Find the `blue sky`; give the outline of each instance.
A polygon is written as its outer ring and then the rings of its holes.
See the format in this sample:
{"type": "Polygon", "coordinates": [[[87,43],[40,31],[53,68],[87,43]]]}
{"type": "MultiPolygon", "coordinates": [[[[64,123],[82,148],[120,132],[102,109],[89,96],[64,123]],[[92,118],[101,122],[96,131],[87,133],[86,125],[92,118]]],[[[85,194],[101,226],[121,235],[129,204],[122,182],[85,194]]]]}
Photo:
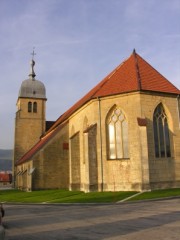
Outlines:
{"type": "Polygon", "coordinates": [[[36,51],[35,61],[36,63],[35,68],[36,78],[45,84],[47,93],[47,109],[46,120],[55,120],[100,81],[125,59],[129,57],[135,47],[138,54],[140,55],[177,87],[180,88],[180,0],[64,0],[0,0],[0,70],[1,76],[0,99],[0,149],[6,149],[13,148],[14,134],[14,124],[16,108],[16,103],[20,86],[22,81],[28,78],[30,67],[31,53],[34,46],[36,51]]]}

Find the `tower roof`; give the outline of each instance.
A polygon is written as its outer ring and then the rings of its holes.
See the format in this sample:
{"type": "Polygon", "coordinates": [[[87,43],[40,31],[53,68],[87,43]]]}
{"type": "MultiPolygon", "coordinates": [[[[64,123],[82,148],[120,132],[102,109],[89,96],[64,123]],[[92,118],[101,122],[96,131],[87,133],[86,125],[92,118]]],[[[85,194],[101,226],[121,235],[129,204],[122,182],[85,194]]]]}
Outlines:
{"type": "Polygon", "coordinates": [[[40,81],[35,79],[36,73],[35,75],[34,69],[35,61],[32,59],[30,63],[31,63],[30,73],[29,75],[29,79],[23,81],[20,88],[18,97],[21,98],[31,98],[46,99],[46,90],[44,84],[40,81]]]}

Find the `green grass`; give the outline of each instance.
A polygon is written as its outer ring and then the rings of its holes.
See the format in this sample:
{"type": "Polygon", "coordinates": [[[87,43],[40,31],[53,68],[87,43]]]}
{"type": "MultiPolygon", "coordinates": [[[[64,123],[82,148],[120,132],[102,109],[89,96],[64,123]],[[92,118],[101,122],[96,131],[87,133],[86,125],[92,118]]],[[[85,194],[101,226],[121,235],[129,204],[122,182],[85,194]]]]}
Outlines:
{"type": "Polygon", "coordinates": [[[119,201],[135,194],[137,192],[95,192],[85,193],[81,192],[80,194],[72,195],[71,197],[67,197],[63,199],[62,198],[54,200],[53,202],[64,203],[62,202],[71,203],[111,203],[119,201]]]}
{"type": "Polygon", "coordinates": [[[18,190],[3,190],[1,191],[0,192],[0,202],[11,202],[30,203],[39,203],[52,201],[56,199],[62,199],[68,197],[70,197],[77,194],[79,194],[82,192],[74,191],[72,192],[64,190],[45,190],[29,192],[26,192],[18,190]]]}
{"type": "Polygon", "coordinates": [[[149,192],[145,192],[139,195],[134,197],[131,199],[129,199],[129,201],[140,200],[155,199],[162,198],[171,197],[175,197],[179,196],[180,198],[180,188],[176,188],[174,189],[168,189],[160,190],[156,190],[149,192]]]}
{"type": "Polygon", "coordinates": [[[86,193],[79,191],[57,190],[45,190],[29,192],[25,192],[18,190],[11,189],[13,190],[0,190],[0,202],[6,202],[13,203],[11,202],[26,203],[111,203],[118,202],[131,196],[133,197],[127,201],[139,200],[152,199],[163,198],[167,197],[180,196],[180,189],[174,189],[158,190],[150,192],[146,192],[134,197],[133,196],[138,192],[94,192],[86,193]]]}
{"type": "Polygon", "coordinates": [[[131,196],[137,192],[96,192],[86,193],[78,191],[56,190],[45,190],[29,192],[25,192],[18,190],[0,190],[0,202],[10,202],[31,203],[41,203],[43,202],[56,203],[101,203],[114,202],[119,201],[130,196],[131,196]]]}

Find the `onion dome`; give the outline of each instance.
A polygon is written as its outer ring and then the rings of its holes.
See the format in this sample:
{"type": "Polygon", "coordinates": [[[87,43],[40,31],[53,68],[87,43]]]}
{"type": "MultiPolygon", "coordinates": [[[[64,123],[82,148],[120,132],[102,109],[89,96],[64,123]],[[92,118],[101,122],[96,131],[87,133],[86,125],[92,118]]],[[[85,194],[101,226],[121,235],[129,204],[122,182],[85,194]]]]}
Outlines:
{"type": "Polygon", "coordinates": [[[36,73],[35,75],[34,68],[35,62],[32,58],[30,65],[31,63],[30,73],[29,75],[29,79],[23,81],[20,88],[18,97],[21,98],[19,97],[27,98],[31,98],[46,99],[46,90],[44,84],[40,81],[35,79],[36,73]]]}

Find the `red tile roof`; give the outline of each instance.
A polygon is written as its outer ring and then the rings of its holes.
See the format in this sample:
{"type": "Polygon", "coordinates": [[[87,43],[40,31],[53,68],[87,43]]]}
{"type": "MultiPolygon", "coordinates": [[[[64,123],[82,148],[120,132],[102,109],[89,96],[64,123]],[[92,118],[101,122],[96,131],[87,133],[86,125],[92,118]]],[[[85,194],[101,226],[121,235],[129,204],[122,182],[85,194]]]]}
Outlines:
{"type": "Polygon", "coordinates": [[[141,57],[134,50],[130,57],[122,63],[99,83],[74,105],[67,111],[57,119],[54,125],[50,128],[48,132],[55,128],[58,125],[70,116],[74,112],[90,100],[99,97],[103,97],[118,94],[131,92],[136,91],[150,91],[168,93],[176,94],[180,94],[180,90],[178,89],[149,64],[141,57]]]}
{"type": "Polygon", "coordinates": [[[134,50],[128,59],[127,59],[117,67],[107,76],[98,84],[68,110],[64,114],[59,117],[51,128],[47,132],[44,138],[43,138],[22,158],[18,161],[18,165],[28,159],[34,154],[46,143],[46,139],[51,138],[52,130],[69,118],[72,114],[86,103],[92,99],[113,95],[131,92],[136,91],[149,91],[176,94],[176,95],[180,94],[180,90],[178,89],[171,83],[149,64],[140,56],[134,50]]]}
{"type": "Polygon", "coordinates": [[[0,182],[11,182],[12,178],[11,175],[13,175],[5,172],[0,172],[0,182]]]}

